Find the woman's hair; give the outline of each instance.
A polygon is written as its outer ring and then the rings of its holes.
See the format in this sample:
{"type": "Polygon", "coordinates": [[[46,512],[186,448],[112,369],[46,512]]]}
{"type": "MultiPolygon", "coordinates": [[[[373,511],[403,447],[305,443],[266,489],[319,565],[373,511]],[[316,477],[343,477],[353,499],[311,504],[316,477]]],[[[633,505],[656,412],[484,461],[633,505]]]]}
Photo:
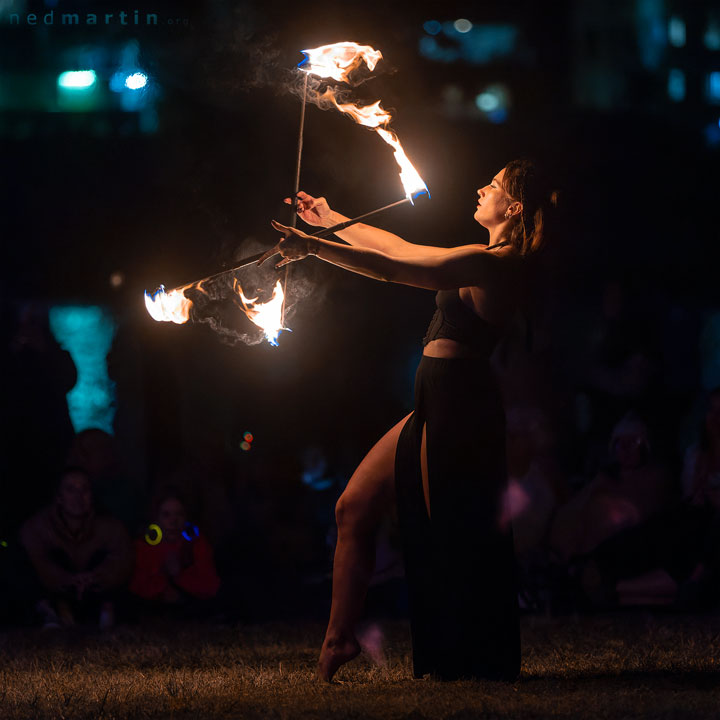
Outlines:
{"type": "Polygon", "coordinates": [[[549,217],[557,206],[558,192],[551,189],[547,180],[532,159],[522,158],[511,161],[506,165],[503,181],[503,187],[506,193],[522,204],[522,212],[511,219],[509,241],[520,255],[528,255],[536,252],[543,247],[549,217]]]}

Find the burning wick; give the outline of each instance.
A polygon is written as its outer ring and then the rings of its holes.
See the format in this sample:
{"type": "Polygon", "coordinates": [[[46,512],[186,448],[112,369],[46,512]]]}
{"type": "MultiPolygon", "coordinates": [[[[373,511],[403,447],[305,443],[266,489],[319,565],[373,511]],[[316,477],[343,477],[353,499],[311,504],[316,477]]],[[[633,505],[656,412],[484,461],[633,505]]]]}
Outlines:
{"type": "Polygon", "coordinates": [[[283,327],[282,318],[283,310],[284,294],[281,281],[277,281],[270,301],[263,303],[257,303],[257,298],[249,299],[245,297],[241,288],[235,279],[234,287],[239,296],[246,314],[251,321],[263,330],[266,338],[271,345],[277,347],[280,331],[289,329],[283,327]]]}
{"type": "Polygon", "coordinates": [[[148,312],[154,320],[158,321],[173,322],[177,324],[184,324],[189,318],[189,314],[192,303],[183,293],[184,288],[178,288],[166,292],[164,286],[160,285],[158,289],[151,294],[145,291],[145,304],[148,312]]]}
{"type": "MultiPolygon", "coordinates": [[[[162,284],[153,294],[145,292],[145,303],[147,309],[153,320],[183,324],[189,320],[190,311],[193,303],[184,295],[184,291],[192,288],[202,291],[202,285],[210,279],[238,269],[221,272],[197,282],[184,285],[167,292],[162,284]]],[[[240,300],[241,307],[249,319],[263,330],[266,338],[271,345],[278,346],[278,338],[281,331],[290,329],[284,327],[282,319],[284,294],[281,282],[277,282],[270,300],[265,303],[258,303],[256,298],[248,300],[236,278],[232,288],[240,300]]],[[[252,264],[252,262],[245,262],[240,268],[252,264]]],[[[253,262],[260,258],[261,254],[253,257],[253,262]]]]}

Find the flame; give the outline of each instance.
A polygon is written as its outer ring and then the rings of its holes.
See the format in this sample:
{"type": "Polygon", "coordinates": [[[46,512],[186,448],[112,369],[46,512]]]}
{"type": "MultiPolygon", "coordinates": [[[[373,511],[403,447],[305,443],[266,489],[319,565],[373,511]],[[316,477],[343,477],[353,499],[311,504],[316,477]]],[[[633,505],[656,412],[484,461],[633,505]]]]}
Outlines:
{"type": "Polygon", "coordinates": [[[188,321],[192,302],[182,293],[185,288],[175,289],[166,293],[164,286],[161,285],[155,292],[151,294],[145,291],[145,304],[148,312],[154,320],[165,322],[173,322],[177,324],[182,324],[188,321]]]}
{"type": "Polygon", "coordinates": [[[357,123],[375,130],[385,142],[393,148],[395,160],[400,168],[400,178],[405,190],[406,197],[412,202],[413,198],[422,193],[429,194],[426,185],[417,171],[409,160],[402,147],[396,134],[387,128],[392,118],[391,114],[380,106],[380,100],[370,105],[362,106],[350,103],[338,103],[333,89],[329,88],[320,96],[320,101],[331,102],[337,109],[353,118],[357,123]]]}
{"type": "Polygon", "coordinates": [[[278,346],[278,337],[280,332],[285,329],[282,324],[282,313],[284,294],[281,281],[277,280],[271,299],[265,303],[257,303],[257,298],[249,299],[245,297],[241,287],[236,279],[234,289],[240,297],[245,313],[252,322],[262,329],[268,342],[274,346],[278,346]]]}
{"type": "Polygon", "coordinates": [[[393,148],[395,160],[400,168],[400,178],[408,198],[412,202],[413,198],[423,193],[430,195],[427,187],[419,174],[406,155],[395,133],[386,129],[376,128],[376,132],[393,148]]]}
{"type": "Polygon", "coordinates": [[[301,70],[322,78],[330,78],[342,82],[346,82],[350,73],[364,61],[370,71],[374,70],[377,63],[382,57],[381,52],[367,45],[363,46],[353,42],[341,42],[312,49],[301,50],[306,57],[299,66],[301,70]]]}

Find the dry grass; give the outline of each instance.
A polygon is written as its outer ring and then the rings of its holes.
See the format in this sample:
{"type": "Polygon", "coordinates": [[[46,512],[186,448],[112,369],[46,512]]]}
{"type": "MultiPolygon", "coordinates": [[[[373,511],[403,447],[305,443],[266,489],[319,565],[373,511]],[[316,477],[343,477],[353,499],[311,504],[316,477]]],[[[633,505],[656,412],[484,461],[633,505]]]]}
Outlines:
{"type": "Polygon", "coordinates": [[[385,626],[387,665],[379,667],[362,658],[340,671],[337,684],[323,686],[312,679],[322,628],[315,624],[238,627],[190,626],[122,627],[107,635],[59,631],[7,632],[0,635],[0,719],[23,718],[306,718],[380,718],[397,719],[497,717],[501,718],[588,717],[717,718],[720,714],[720,617],[653,616],[639,613],[627,615],[553,620],[526,618],[523,625],[524,659],[522,677],[517,683],[471,682],[442,683],[411,678],[407,629],[402,623],[385,626]]]}

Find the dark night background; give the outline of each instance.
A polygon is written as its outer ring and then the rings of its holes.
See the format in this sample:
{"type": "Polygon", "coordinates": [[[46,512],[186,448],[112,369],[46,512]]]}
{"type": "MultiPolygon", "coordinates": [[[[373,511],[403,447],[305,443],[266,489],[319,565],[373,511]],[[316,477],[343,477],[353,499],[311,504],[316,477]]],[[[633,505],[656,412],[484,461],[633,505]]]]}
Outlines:
{"type": "MultiPolygon", "coordinates": [[[[374,441],[411,408],[414,370],[434,301],[432,292],[374,282],[312,260],[291,266],[289,333],[282,333],[279,346],[228,344],[206,324],[154,323],[143,306],[143,290],[201,278],[276,240],[269,219],[290,219],[282,200],[292,190],[299,111],[298,97],[291,92],[303,48],[349,39],[381,49],[385,58],[357,94],[394,110],[393,127],[432,193],[432,200],[389,212],[376,222],[414,242],[444,246],[485,240],[473,218],[476,190],[516,155],[532,154],[545,165],[561,192],[562,221],[544,288],[544,378],[533,402],[552,395],[545,408],[557,424],[563,469],[569,477],[581,472],[572,443],[579,345],[610,281],[619,283],[643,333],[651,333],[657,370],[651,406],[671,467],[680,466],[685,428],[698,420],[699,397],[718,382],[717,338],[703,357],[700,340],[720,302],[716,254],[720,99],[717,89],[720,51],[703,39],[709,22],[719,22],[713,3],[665,0],[548,2],[276,3],[154,1],[141,9],[161,16],[159,26],[12,26],[9,13],[118,12],[119,2],[0,0],[0,125],[3,353],[10,369],[3,373],[4,423],[2,522],[8,537],[48,493],[63,457],[63,395],[74,377],[49,350],[34,367],[13,362],[11,348],[24,312],[38,318],[57,305],[108,307],[118,326],[107,367],[116,386],[115,435],[122,461],[116,511],[136,533],[146,521],[146,503],[157,485],[170,479],[189,488],[195,513],[216,545],[219,565],[236,577],[281,541],[289,546],[319,501],[299,481],[309,447],[326,459],[335,494],[374,441]],[[479,28],[514,27],[515,41],[492,57],[463,55],[460,34],[427,32],[424,23],[467,18],[479,28]],[[107,86],[130,42],[136,41],[135,65],[149,77],[145,108],[124,111],[107,86]],[[93,107],[71,110],[58,105],[56,77],[92,59],[100,88],[93,107]],[[505,115],[479,111],[475,97],[500,82],[509,95],[505,115]],[[674,13],[683,17],[687,38],[681,47],[668,42],[667,21],[674,13]],[[250,509],[261,495],[278,504],[272,522],[250,509]],[[668,78],[682,71],[682,97],[671,96],[668,78]],[[249,453],[238,447],[246,430],[256,438],[249,453]]],[[[393,201],[403,194],[388,149],[372,134],[334,113],[307,106],[301,187],[351,216],[393,201]]],[[[243,314],[217,306],[227,325],[240,334],[253,331],[243,314]]],[[[239,275],[241,282],[268,288],[273,273],[239,275]]],[[[315,562],[291,557],[278,565],[290,574],[315,562]]],[[[521,386],[510,378],[510,395],[518,403],[521,386]]]]}

